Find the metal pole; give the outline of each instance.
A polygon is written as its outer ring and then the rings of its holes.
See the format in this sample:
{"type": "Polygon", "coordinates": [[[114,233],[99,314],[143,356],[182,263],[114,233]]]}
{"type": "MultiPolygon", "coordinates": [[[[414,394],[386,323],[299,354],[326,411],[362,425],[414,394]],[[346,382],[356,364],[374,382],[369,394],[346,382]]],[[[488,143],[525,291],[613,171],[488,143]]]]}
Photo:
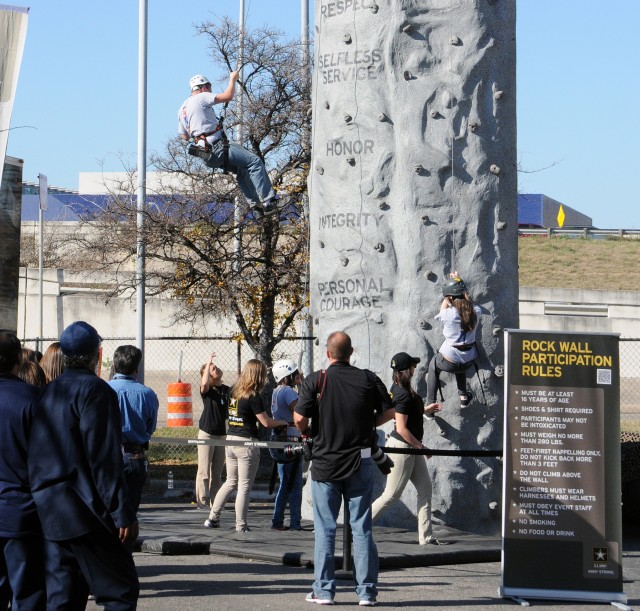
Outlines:
{"type": "MultiPolygon", "coordinates": [[[[234,224],[235,228],[234,235],[234,265],[236,273],[240,271],[240,262],[242,243],[242,230],[241,226],[242,214],[242,201],[240,197],[236,197],[234,203],[234,224]]],[[[244,0],[239,0],[239,44],[237,64],[240,72],[240,79],[242,82],[244,71],[243,66],[244,60],[245,9],[245,5],[244,0]]],[[[238,124],[236,132],[236,141],[238,145],[242,146],[244,141],[243,108],[244,104],[242,87],[238,91],[237,108],[238,124]]]]}
{"type": "MultiPolygon", "coordinates": [[[[39,274],[38,278],[39,292],[39,315],[38,338],[36,344],[36,350],[43,351],[43,283],[44,259],[44,217],[43,212],[48,209],[48,186],[47,177],[42,174],[38,174],[39,184],[39,263],[39,274]]],[[[26,267],[25,272],[25,295],[26,293],[26,285],[28,278],[28,271],[26,267]]],[[[26,311],[26,300],[25,302],[25,313],[26,311]]]]}
{"type": "MultiPolygon", "coordinates": [[[[36,343],[36,349],[42,352],[43,340],[43,279],[44,257],[44,249],[43,210],[41,205],[39,208],[38,220],[39,224],[39,277],[38,281],[39,291],[39,316],[38,339],[36,343]]],[[[27,281],[25,277],[25,282],[27,281]]]]}
{"type": "MultiPolygon", "coordinates": [[[[309,0],[301,0],[301,57],[306,88],[310,91],[311,81],[310,52],[309,27],[309,0]]],[[[312,372],[314,367],[313,356],[314,343],[312,339],[307,340],[304,353],[305,357],[303,366],[307,375],[312,372]]],[[[312,319],[310,308],[306,308],[302,334],[310,338],[313,336],[313,317],[312,319]]],[[[307,120],[303,133],[302,147],[305,152],[310,151],[311,143],[310,125],[307,120]]],[[[303,198],[303,209],[308,223],[310,218],[309,211],[309,195],[307,191],[303,198]]],[[[308,281],[309,273],[309,269],[307,265],[306,275],[308,281]]]]}
{"type": "Polygon", "coordinates": [[[147,137],[146,129],[147,115],[147,12],[148,4],[147,0],[139,0],[139,50],[138,73],[138,146],[137,169],[138,180],[137,195],[137,219],[136,298],[137,324],[136,335],[136,346],[143,351],[143,359],[139,367],[138,378],[139,382],[144,382],[144,351],[145,329],[145,263],[144,216],[146,193],[146,167],[147,153],[146,149],[147,137]]]}

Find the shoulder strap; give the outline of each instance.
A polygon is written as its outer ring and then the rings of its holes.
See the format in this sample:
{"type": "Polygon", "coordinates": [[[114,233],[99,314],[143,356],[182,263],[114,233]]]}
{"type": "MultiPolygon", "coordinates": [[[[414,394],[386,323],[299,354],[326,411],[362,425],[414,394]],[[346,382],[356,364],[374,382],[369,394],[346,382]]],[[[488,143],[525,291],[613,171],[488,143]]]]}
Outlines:
{"type": "Polygon", "coordinates": [[[316,394],[318,406],[322,397],[326,386],[327,376],[327,371],[323,369],[319,373],[318,382],[316,388],[316,394]]]}

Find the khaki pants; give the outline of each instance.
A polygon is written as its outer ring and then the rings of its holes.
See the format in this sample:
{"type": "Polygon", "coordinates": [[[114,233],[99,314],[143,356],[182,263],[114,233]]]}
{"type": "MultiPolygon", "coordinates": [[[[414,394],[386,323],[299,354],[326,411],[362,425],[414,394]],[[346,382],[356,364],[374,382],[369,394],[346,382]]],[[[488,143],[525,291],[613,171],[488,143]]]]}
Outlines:
{"type": "MultiPolygon", "coordinates": [[[[218,520],[228,498],[233,491],[237,490],[235,505],[236,525],[236,530],[240,532],[247,530],[247,518],[249,503],[250,491],[258,469],[260,458],[260,449],[256,447],[230,446],[226,448],[226,457],[227,477],[225,482],[221,487],[215,497],[209,517],[212,520],[218,520]]],[[[236,440],[247,441],[246,437],[227,435],[227,440],[236,440]]]]}
{"type": "MultiPolygon", "coordinates": [[[[225,462],[225,446],[202,445],[197,446],[198,458],[198,469],[196,479],[196,500],[199,508],[205,508],[209,509],[212,501],[215,497],[222,484],[222,474],[225,462]]],[[[211,435],[199,429],[198,435],[198,439],[225,439],[225,435],[211,435]]]]}
{"type": "MultiPolygon", "coordinates": [[[[372,506],[372,519],[374,520],[386,509],[401,497],[402,493],[408,482],[412,482],[417,492],[418,536],[420,545],[433,538],[432,530],[431,511],[432,483],[426,464],[426,459],[423,455],[393,454],[394,466],[387,477],[385,489],[380,497],[376,499],[372,506]]],[[[409,444],[391,437],[387,441],[387,447],[410,448],[409,444]]]]}

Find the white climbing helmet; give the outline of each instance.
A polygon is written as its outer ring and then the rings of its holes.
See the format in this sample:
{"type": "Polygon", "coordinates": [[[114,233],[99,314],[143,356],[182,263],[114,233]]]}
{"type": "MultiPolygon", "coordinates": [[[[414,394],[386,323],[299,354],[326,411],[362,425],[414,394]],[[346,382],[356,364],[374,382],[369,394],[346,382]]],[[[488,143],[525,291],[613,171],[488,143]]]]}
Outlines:
{"type": "Polygon", "coordinates": [[[278,361],[273,365],[272,370],[273,375],[276,382],[278,383],[284,378],[295,373],[298,369],[297,365],[295,361],[291,359],[284,359],[278,361]]]}
{"type": "Polygon", "coordinates": [[[200,88],[203,85],[211,83],[204,75],[198,74],[192,77],[189,82],[190,86],[190,90],[193,91],[200,88]]]}

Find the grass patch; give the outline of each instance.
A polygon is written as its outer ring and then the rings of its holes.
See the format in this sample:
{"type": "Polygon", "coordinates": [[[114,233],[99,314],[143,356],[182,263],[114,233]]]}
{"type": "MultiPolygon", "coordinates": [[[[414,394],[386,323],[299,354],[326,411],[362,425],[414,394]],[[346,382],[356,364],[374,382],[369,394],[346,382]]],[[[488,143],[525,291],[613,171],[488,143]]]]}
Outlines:
{"type": "Polygon", "coordinates": [[[523,287],[616,290],[640,291],[640,266],[632,264],[640,259],[640,240],[627,238],[593,239],[558,237],[526,236],[518,239],[519,263],[519,284],[523,287]]]}
{"type": "MultiPolygon", "coordinates": [[[[185,445],[154,443],[152,438],[147,455],[149,462],[155,467],[161,465],[175,467],[182,465],[197,466],[197,446],[193,445],[185,445]]],[[[162,427],[155,430],[153,437],[157,439],[168,438],[176,438],[193,439],[197,438],[198,432],[198,427],[162,427]]],[[[177,476],[174,469],[174,477],[178,477],[177,476]]]]}

